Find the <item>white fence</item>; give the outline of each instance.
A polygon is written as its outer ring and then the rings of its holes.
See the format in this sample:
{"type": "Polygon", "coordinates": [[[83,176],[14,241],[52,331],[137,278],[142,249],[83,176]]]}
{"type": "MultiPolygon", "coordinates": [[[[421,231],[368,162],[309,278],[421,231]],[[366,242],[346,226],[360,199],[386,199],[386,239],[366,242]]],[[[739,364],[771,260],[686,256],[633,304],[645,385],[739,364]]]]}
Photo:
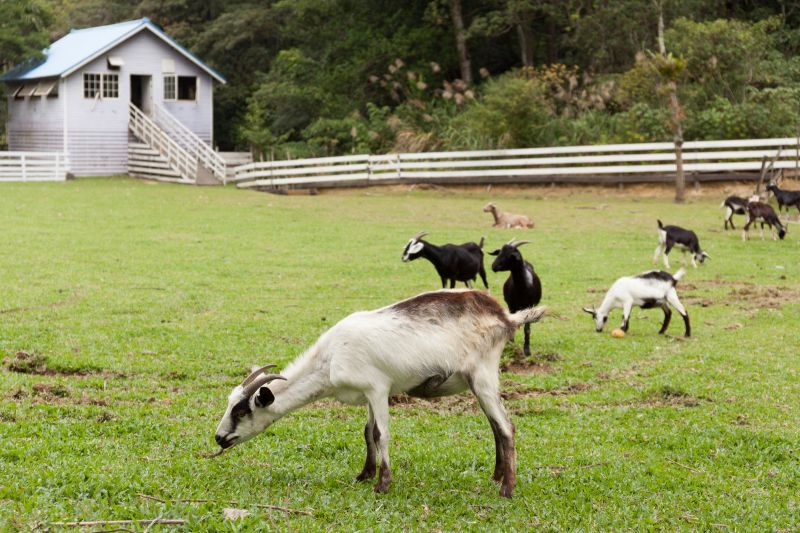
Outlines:
{"type": "Polygon", "coordinates": [[[29,182],[52,181],[65,181],[68,169],[68,162],[63,153],[55,152],[0,152],[0,182],[29,182]]]}
{"type": "MultiPolygon", "coordinates": [[[[638,181],[644,182],[668,181],[676,171],[674,144],[670,142],[454,152],[409,153],[381,155],[360,155],[252,163],[236,167],[232,180],[238,187],[337,186],[409,182],[470,183],[514,182],[574,182],[578,183],[638,181]]],[[[795,169],[800,155],[797,137],[771,139],[687,142],[683,144],[684,171],[701,179],[742,179],[737,173],[759,172],[764,158],[775,159],[773,169],[795,169]]]]}

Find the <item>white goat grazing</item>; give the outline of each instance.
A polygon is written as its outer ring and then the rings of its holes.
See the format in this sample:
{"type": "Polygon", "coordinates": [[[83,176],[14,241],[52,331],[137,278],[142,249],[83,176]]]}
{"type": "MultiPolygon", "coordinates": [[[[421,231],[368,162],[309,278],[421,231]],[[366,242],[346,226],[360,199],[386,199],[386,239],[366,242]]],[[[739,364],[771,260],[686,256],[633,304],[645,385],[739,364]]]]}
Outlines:
{"type": "Polygon", "coordinates": [[[665,333],[670,322],[671,312],[669,305],[673,306],[682,316],[685,326],[685,336],[690,338],[691,332],[690,322],[688,314],[678,298],[675,286],[685,273],[685,269],[681,268],[673,276],[667,272],[653,270],[636,276],[624,277],[618,279],[607,292],[599,309],[582,308],[584,311],[592,315],[595,321],[596,331],[601,332],[611,310],[615,308],[623,308],[623,320],[621,329],[627,333],[631,310],[634,305],[644,309],[659,307],[664,311],[664,321],[659,333],[665,333]]]}
{"type": "Polygon", "coordinates": [[[527,216],[501,212],[494,203],[488,203],[483,210],[485,212],[491,212],[495,221],[492,227],[513,228],[534,228],[534,222],[527,216]]]}
{"type": "Polygon", "coordinates": [[[248,440],[287,414],[311,402],[326,397],[334,397],[346,404],[368,404],[368,419],[364,432],[367,452],[364,467],[356,480],[367,481],[376,474],[376,451],[380,458],[379,477],[374,489],[377,493],[388,491],[391,478],[389,463],[389,396],[404,393],[418,397],[446,396],[471,389],[488,419],[495,438],[496,460],[493,479],[502,482],[500,496],[511,497],[516,483],[515,429],[507,415],[500,398],[498,367],[504,345],[521,325],[538,321],[546,311],[544,307],[531,308],[510,315],[488,294],[474,290],[444,290],[423,294],[374,311],[357,312],[343,319],[322,335],[315,344],[288,366],[282,374],[262,374],[264,368],[254,372],[230,393],[227,409],[216,431],[215,440],[224,449],[248,440]]]}

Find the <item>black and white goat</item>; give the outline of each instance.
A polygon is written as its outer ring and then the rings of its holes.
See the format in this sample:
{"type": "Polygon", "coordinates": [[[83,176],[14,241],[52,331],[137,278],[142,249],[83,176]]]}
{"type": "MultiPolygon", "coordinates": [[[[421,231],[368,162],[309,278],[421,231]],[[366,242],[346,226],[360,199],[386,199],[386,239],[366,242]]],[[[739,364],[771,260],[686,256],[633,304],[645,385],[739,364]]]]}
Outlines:
{"type": "Polygon", "coordinates": [[[724,224],[725,230],[727,230],[729,223],[731,228],[735,230],[733,219],[734,214],[747,215],[747,207],[748,199],[733,195],[726,198],[719,207],[726,209],[724,224]]]}
{"type": "Polygon", "coordinates": [[[658,231],[659,243],[655,251],[653,259],[654,266],[657,262],[659,255],[663,253],[663,261],[666,269],[670,269],[668,255],[673,247],[677,247],[685,253],[688,252],[691,254],[691,263],[696,269],[697,265],[696,260],[699,260],[701,264],[710,256],[700,248],[697,235],[692,231],[677,226],[671,225],[664,226],[660,220],[657,220],[658,224],[658,231]]]}
{"type": "Polygon", "coordinates": [[[686,272],[683,267],[673,275],[667,272],[653,270],[636,276],[624,277],[618,279],[607,292],[599,309],[582,308],[586,312],[591,314],[595,322],[596,331],[601,332],[611,310],[618,308],[623,308],[623,318],[621,329],[627,333],[631,310],[634,305],[644,309],[659,307],[664,311],[664,321],[659,333],[665,333],[669,325],[672,313],[669,306],[674,307],[683,318],[685,326],[685,336],[690,338],[691,330],[689,316],[679,299],[676,290],[676,285],[686,272]]]}
{"type": "Polygon", "coordinates": [[[499,391],[499,361],[503,347],[521,325],[538,321],[546,310],[540,306],[509,315],[489,294],[475,290],[443,290],[422,294],[377,310],[353,313],[333,326],[280,374],[262,374],[265,367],[254,372],[230,393],[226,411],[216,430],[215,439],[224,450],[253,437],[284,416],[311,402],[331,396],[347,404],[368,404],[368,416],[364,434],[366,445],[366,461],[357,481],[368,481],[379,471],[375,492],[388,492],[391,478],[389,458],[389,397],[401,393],[427,398],[455,394],[470,388],[488,419],[495,438],[496,458],[493,480],[501,482],[500,496],[511,497],[516,483],[515,429],[504,408],[499,391]]]}
{"type": "Polygon", "coordinates": [[[770,182],[766,188],[769,191],[773,193],[777,201],[780,213],[784,207],[788,210],[793,206],[797,208],[800,212],[800,191],[785,190],[778,188],[774,182],[770,182]]]}
{"type": "MultiPolygon", "coordinates": [[[[516,312],[536,306],[540,302],[542,294],[542,288],[540,280],[534,270],[533,265],[524,259],[518,249],[521,245],[531,242],[526,240],[519,241],[512,239],[500,249],[490,252],[490,255],[497,256],[492,265],[493,272],[509,271],[510,275],[504,284],[503,289],[504,298],[511,313],[516,312]]],[[[526,356],[530,355],[529,341],[530,337],[530,327],[528,323],[524,327],[524,338],[523,351],[526,356]]]]}
{"type": "Polygon", "coordinates": [[[750,226],[756,222],[760,222],[761,230],[761,239],[764,240],[764,224],[767,224],[770,228],[772,239],[776,241],[774,228],[777,227],[780,239],[784,239],[787,232],[788,228],[783,226],[778,216],[770,205],[762,202],[750,201],[747,206],[748,214],[748,218],[747,222],[743,228],[742,239],[746,241],[749,237],[748,231],[750,226]]]}
{"type": "Polygon", "coordinates": [[[449,279],[450,288],[454,288],[457,281],[464,282],[467,287],[471,288],[471,284],[479,274],[485,287],[489,288],[483,263],[483,250],[484,238],[482,237],[479,245],[473,242],[465,243],[461,245],[447,244],[440,246],[434,245],[421,239],[428,233],[420,232],[410,239],[403,251],[402,262],[412,261],[418,258],[423,257],[431,262],[434,266],[441,279],[442,288],[445,288],[449,279]]]}

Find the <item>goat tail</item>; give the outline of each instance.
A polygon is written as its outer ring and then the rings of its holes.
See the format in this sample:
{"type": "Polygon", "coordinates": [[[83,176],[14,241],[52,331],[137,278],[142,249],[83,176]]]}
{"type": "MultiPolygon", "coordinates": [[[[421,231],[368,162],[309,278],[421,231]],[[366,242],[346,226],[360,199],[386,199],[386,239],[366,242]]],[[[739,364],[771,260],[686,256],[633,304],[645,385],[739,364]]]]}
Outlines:
{"type": "Polygon", "coordinates": [[[721,208],[725,208],[727,204],[727,200],[723,200],[723,201],[720,205],[719,207],[721,208]]]}
{"type": "Polygon", "coordinates": [[[663,229],[663,225],[661,221],[659,220],[661,219],[657,219],[657,221],[659,229],[663,229]]]}
{"type": "Polygon", "coordinates": [[[517,328],[525,324],[537,322],[547,313],[547,306],[539,306],[526,309],[509,315],[510,322],[517,328]]]}
{"type": "Polygon", "coordinates": [[[686,273],[686,269],[682,266],[674,275],[673,273],[673,277],[676,282],[680,280],[686,273]]]}
{"type": "Polygon", "coordinates": [[[478,245],[479,249],[481,249],[482,251],[484,244],[485,240],[485,236],[482,236],[478,245]]]}

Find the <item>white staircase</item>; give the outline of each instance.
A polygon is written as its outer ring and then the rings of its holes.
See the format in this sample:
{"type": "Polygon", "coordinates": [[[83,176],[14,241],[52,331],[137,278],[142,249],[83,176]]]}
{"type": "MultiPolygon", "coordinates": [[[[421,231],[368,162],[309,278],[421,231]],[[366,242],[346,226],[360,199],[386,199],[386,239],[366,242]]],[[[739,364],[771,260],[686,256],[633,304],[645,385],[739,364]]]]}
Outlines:
{"type": "Polygon", "coordinates": [[[148,116],[131,102],[129,108],[129,130],[141,143],[129,143],[129,173],[135,176],[167,181],[196,184],[205,184],[226,183],[226,162],[209,146],[165,110],[155,105],[154,115],[159,122],[148,116]]]}

